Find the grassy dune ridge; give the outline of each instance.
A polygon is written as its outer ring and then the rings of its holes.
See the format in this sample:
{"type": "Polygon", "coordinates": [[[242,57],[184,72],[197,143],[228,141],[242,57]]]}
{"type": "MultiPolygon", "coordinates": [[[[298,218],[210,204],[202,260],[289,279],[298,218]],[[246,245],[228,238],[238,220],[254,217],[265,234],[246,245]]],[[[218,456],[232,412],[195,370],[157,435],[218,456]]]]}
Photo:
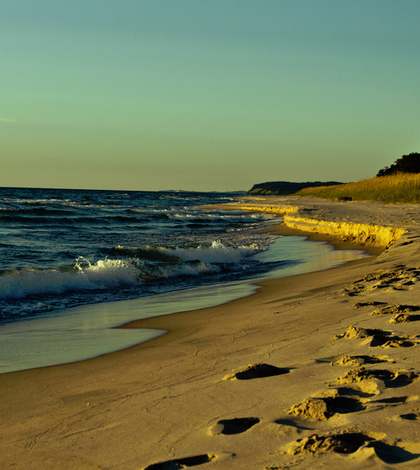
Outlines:
{"type": "Polygon", "coordinates": [[[327,186],[302,189],[295,194],[301,196],[310,196],[328,199],[335,199],[341,197],[350,197],[354,200],[374,200],[381,201],[385,203],[420,203],[420,173],[398,173],[393,175],[370,178],[357,182],[334,186],[327,186]]]}

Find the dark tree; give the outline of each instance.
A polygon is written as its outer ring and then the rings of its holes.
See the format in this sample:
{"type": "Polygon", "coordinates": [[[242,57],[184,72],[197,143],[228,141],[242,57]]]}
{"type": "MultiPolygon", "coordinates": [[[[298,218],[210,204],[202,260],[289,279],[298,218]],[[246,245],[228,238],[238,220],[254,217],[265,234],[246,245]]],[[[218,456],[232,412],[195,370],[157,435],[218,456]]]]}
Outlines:
{"type": "Polygon", "coordinates": [[[389,167],[386,167],[380,170],[376,176],[382,176],[389,175],[397,173],[420,173],[420,153],[411,153],[408,155],[404,155],[400,158],[395,161],[396,162],[389,167]]]}

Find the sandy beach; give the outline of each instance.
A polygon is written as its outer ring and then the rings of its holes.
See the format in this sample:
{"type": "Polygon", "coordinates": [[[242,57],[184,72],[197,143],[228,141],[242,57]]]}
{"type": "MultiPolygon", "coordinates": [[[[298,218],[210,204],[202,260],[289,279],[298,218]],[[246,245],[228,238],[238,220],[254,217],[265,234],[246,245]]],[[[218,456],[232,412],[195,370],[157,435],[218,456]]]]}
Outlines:
{"type": "Polygon", "coordinates": [[[291,197],[245,198],[232,207],[286,214],[285,223],[274,228],[284,235],[297,234],[333,242],[338,249],[363,248],[372,256],[329,270],[264,281],[256,294],[216,307],[136,321],[123,327],[169,330],[167,334],[128,349],[81,362],[0,375],[0,467],[19,469],[139,469],[160,470],[186,468],[263,470],[332,468],[359,469],[419,468],[420,446],[418,423],[420,419],[420,368],[417,355],[420,339],[420,208],[416,205],[386,205],[370,202],[341,202],[291,197]]]}

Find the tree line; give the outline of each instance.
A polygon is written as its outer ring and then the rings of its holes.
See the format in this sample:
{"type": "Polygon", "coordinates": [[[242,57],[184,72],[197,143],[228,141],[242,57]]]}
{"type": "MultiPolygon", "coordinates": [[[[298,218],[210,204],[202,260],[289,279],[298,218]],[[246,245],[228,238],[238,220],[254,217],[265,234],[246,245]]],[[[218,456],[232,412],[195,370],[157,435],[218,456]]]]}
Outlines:
{"type": "Polygon", "coordinates": [[[411,153],[408,155],[404,155],[395,161],[391,166],[387,166],[379,171],[376,176],[382,176],[391,175],[397,173],[420,173],[420,153],[411,153]]]}

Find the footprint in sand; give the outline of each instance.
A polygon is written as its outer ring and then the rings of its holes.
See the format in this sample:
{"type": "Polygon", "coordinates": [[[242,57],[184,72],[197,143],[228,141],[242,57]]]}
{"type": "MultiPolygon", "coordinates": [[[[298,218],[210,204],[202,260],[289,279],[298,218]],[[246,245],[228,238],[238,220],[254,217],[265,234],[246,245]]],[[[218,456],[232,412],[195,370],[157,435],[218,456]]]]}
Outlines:
{"type": "Polygon", "coordinates": [[[337,359],[330,364],[333,366],[339,365],[342,366],[360,366],[366,364],[371,364],[387,362],[394,362],[393,360],[388,358],[388,356],[380,356],[358,355],[354,356],[346,355],[337,359]]]}
{"type": "Polygon", "coordinates": [[[259,378],[263,378],[281,375],[289,373],[291,369],[285,368],[281,368],[268,364],[262,363],[258,363],[260,364],[249,365],[245,368],[237,371],[233,371],[232,374],[225,376],[223,380],[249,380],[259,378]]]}
{"type": "Polygon", "coordinates": [[[380,335],[384,336],[392,334],[390,331],[386,331],[379,329],[368,329],[356,327],[351,324],[345,332],[338,335],[334,336],[333,340],[344,339],[360,339],[369,337],[371,336],[380,335]]]}
{"type": "Polygon", "coordinates": [[[296,440],[298,441],[292,443],[286,453],[293,455],[302,454],[310,454],[314,455],[321,454],[328,452],[334,452],[346,454],[354,453],[362,446],[377,439],[386,436],[383,434],[379,434],[356,432],[345,432],[341,433],[331,433],[323,435],[314,434],[305,438],[296,440]]]}
{"type": "Polygon", "coordinates": [[[209,433],[211,435],[217,435],[221,434],[228,435],[240,434],[245,432],[261,421],[260,418],[248,417],[246,418],[240,418],[226,419],[218,421],[214,426],[210,428],[209,433]]]}
{"type": "MultiPolygon", "coordinates": [[[[327,420],[336,414],[352,413],[366,409],[365,404],[371,401],[372,397],[380,393],[378,380],[382,381],[385,387],[392,388],[403,387],[413,382],[419,378],[419,374],[404,370],[392,370],[382,369],[368,370],[363,367],[353,369],[335,380],[341,385],[351,385],[351,387],[341,387],[332,391],[332,396],[322,397],[311,397],[291,407],[287,412],[295,416],[317,421],[327,420]]],[[[397,403],[404,403],[408,401],[417,400],[418,397],[399,397],[389,399],[377,400],[371,403],[379,405],[397,403]]]]}
{"type": "Polygon", "coordinates": [[[363,303],[356,303],[353,308],[359,308],[364,307],[369,305],[374,306],[381,305],[378,309],[374,310],[371,314],[372,316],[376,316],[392,314],[394,315],[388,323],[393,324],[404,323],[416,321],[420,321],[420,315],[416,314],[411,314],[408,312],[414,312],[420,310],[420,307],[416,305],[408,305],[394,304],[392,305],[379,302],[367,302],[363,303]]]}
{"type": "Polygon", "coordinates": [[[360,450],[362,453],[359,458],[364,459],[370,458],[373,455],[386,464],[395,464],[410,461],[418,458],[420,454],[414,454],[406,450],[401,446],[392,445],[384,441],[385,435],[377,433],[357,432],[346,431],[341,433],[330,433],[323,435],[314,434],[308,437],[298,440],[291,444],[287,452],[290,455],[308,454],[309,455],[319,455],[331,452],[342,454],[353,454],[360,450]]]}
{"type": "Polygon", "coordinates": [[[412,412],[413,413],[403,414],[398,417],[399,418],[405,420],[413,421],[418,420],[420,419],[420,413],[416,413],[412,412]]]}
{"type": "Polygon", "coordinates": [[[392,348],[403,347],[405,348],[414,346],[418,343],[414,341],[408,336],[404,335],[400,336],[394,335],[387,336],[384,334],[377,334],[372,337],[369,345],[372,347],[392,348]]]}
{"type": "Polygon", "coordinates": [[[335,395],[330,397],[313,397],[306,399],[302,402],[291,407],[287,412],[290,414],[312,420],[318,421],[327,420],[335,414],[339,413],[341,414],[359,411],[365,409],[360,398],[356,396],[341,396],[337,390],[335,395]]]}
{"type": "Polygon", "coordinates": [[[384,382],[385,386],[393,388],[405,386],[413,382],[419,378],[419,374],[403,370],[399,370],[393,371],[385,369],[367,370],[363,367],[351,370],[335,380],[340,384],[349,384],[358,383],[373,379],[378,379],[384,382]]]}
{"type": "Polygon", "coordinates": [[[393,314],[398,314],[412,312],[420,310],[420,307],[413,305],[390,304],[387,304],[375,310],[370,314],[373,316],[393,314]]]}
{"type": "Polygon", "coordinates": [[[420,272],[419,268],[412,268],[399,267],[389,270],[381,270],[371,273],[356,281],[346,288],[344,289],[344,293],[348,295],[353,296],[369,291],[377,289],[390,288],[397,290],[407,290],[419,280],[420,272]]]}
{"type": "Polygon", "coordinates": [[[412,347],[417,344],[408,336],[401,336],[393,335],[393,332],[379,329],[368,329],[356,327],[352,325],[345,332],[335,336],[333,340],[344,339],[359,339],[370,338],[369,345],[372,347],[412,347]]]}
{"type": "Polygon", "coordinates": [[[216,459],[217,455],[205,454],[200,455],[189,457],[171,460],[154,464],[143,468],[143,470],[173,470],[187,468],[196,466],[204,464],[212,461],[216,459]]]}
{"type": "Polygon", "coordinates": [[[400,313],[395,315],[390,319],[388,323],[392,324],[407,323],[416,321],[420,321],[420,315],[416,314],[400,313]]]}

